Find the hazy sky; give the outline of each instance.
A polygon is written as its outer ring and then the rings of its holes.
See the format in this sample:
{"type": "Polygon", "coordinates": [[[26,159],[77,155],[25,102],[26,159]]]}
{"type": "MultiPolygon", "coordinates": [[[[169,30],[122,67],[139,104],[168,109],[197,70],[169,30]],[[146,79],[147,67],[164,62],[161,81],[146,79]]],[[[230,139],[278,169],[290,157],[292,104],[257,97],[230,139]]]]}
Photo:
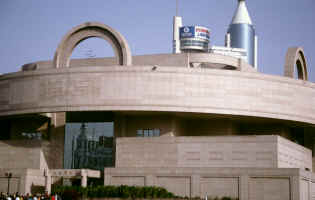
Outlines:
{"type": "MultiPolygon", "coordinates": [[[[36,0],[0,0],[0,23],[1,27],[0,36],[0,73],[5,73],[18,71],[22,64],[42,60],[51,60],[60,40],[72,27],[88,21],[97,21],[110,26],[120,32],[127,40],[134,55],[162,53],[170,53],[172,49],[172,18],[175,14],[176,0],[170,0],[36,0]]],[[[315,82],[315,55],[315,0],[248,0],[247,5],[259,39],[258,51],[259,55],[259,71],[271,74],[282,75],[284,70],[284,61],[287,48],[291,46],[303,46],[308,63],[309,79],[315,82]]],[[[224,37],[237,5],[237,0],[180,0],[179,13],[183,18],[183,25],[202,25],[211,29],[211,45],[224,45],[224,37]]],[[[74,52],[74,57],[113,56],[113,51],[106,42],[99,39],[89,39],[82,43],[74,52]]]]}

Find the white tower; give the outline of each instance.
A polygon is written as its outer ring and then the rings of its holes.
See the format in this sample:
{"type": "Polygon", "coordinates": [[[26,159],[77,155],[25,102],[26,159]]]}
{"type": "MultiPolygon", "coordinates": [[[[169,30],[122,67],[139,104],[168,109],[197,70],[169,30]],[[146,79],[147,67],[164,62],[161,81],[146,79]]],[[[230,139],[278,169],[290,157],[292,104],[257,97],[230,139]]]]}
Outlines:
{"type": "Polygon", "coordinates": [[[179,29],[182,25],[182,19],[179,15],[178,17],[178,0],[176,0],[176,16],[174,16],[173,21],[173,52],[174,54],[181,53],[180,46],[180,44],[179,29]]]}
{"type": "Polygon", "coordinates": [[[247,58],[248,63],[257,68],[257,37],[255,34],[255,30],[248,12],[245,0],[238,0],[238,7],[235,13],[231,23],[229,27],[228,32],[226,38],[226,45],[227,47],[238,48],[242,48],[246,50],[247,52],[247,58]]]}
{"type": "Polygon", "coordinates": [[[174,54],[181,53],[180,46],[180,44],[179,29],[182,25],[182,18],[178,16],[174,16],[173,21],[173,52],[174,54]]]}

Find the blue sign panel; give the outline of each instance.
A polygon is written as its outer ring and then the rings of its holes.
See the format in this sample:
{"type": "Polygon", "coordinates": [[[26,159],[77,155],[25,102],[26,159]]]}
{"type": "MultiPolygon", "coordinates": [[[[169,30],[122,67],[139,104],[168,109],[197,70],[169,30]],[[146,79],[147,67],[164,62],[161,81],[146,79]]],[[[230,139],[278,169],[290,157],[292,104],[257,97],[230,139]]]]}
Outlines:
{"type": "Polygon", "coordinates": [[[181,27],[179,31],[180,35],[180,39],[185,39],[189,38],[190,39],[192,38],[204,40],[209,40],[210,38],[210,34],[209,29],[205,28],[206,27],[196,26],[183,26],[185,27],[181,27]]]}
{"type": "Polygon", "coordinates": [[[193,26],[184,26],[186,27],[181,27],[180,30],[180,38],[194,38],[195,36],[195,27],[193,26]]]}

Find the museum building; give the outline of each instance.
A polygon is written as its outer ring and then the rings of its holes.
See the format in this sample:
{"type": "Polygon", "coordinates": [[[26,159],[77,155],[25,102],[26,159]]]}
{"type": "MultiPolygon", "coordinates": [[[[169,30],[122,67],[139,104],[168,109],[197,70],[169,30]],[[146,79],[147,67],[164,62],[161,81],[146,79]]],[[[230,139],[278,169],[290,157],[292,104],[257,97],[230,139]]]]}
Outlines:
{"type": "Polygon", "coordinates": [[[195,26],[181,26],[181,19],[174,17],[174,50],[172,54],[160,54],[132,56],[128,43],[120,33],[108,26],[97,22],[87,22],[71,29],[62,39],[52,61],[41,61],[23,65],[20,71],[0,75],[0,125],[2,129],[0,136],[0,191],[5,192],[27,194],[38,186],[44,186],[49,193],[52,185],[62,179],[80,179],[82,186],[87,186],[90,178],[104,178],[104,185],[118,185],[161,186],[178,195],[192,197],[228,196],[246,200],[274,199],[278,200],[310,200],[315,198],[315,179],[313,161],[315,135],[315,84],[308,81],[307,64],[302,47],[293,47],[288,49],[284,67],[284,76],[268,75],[257,71],[257,40],[244,0],[239,0],[239,4],[227,34],[226,47],[208,48],[209,36],[196,34],[199,32],[209,34],[206,28],[195,26]],[[112,58],[100,58],[70,59],[73,50],[81,41],[95,36],[105,40],[113,47],[116,57],[112,58]],[[237,37],[247,31],[251,33],[251,38],[237,37]]]}

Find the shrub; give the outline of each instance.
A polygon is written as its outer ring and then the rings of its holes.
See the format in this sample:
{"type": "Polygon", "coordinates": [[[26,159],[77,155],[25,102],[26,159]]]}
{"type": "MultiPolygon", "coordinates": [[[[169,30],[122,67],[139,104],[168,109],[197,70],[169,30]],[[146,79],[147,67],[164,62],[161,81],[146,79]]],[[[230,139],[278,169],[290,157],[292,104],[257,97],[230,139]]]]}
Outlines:
{"type": "Polygon", "coordinates": [[[45,190],[45,187],[43,186],[36,185],[32,184],[31,187],[31,192],[33,195],[40,194],[44,194],[45,190]]]}
{"type": "MultiPolygon", "coordinates": [[[[78,186],[54,186],[52,189],[52,193],[55,193],[61,196],[63,200],[76,200],[83,197],[86,198],[123,198],[127,199],[144,198],[150,199],[157,198],[173,198],[184,199],[183,197],[177,197],[172,193],[167,191],[165,188],[152,186],[147,186],[143,187],[137,186],[128,186],[124,185],[118,186],[102,186],[90,186],[85,188],[78,186]]],[[[208,200],[238,200],[238,198],[223,197],[221,198],[216,197],[214,198],[208,198],[208,200]]],[[[202,199],[199,197],[191,198],[196,200],[202,199]]],[[[185,197],[186,199],[192,199],[188,197],[185,197]]]]}
{"type": "Polygon", "coordinates": [[[61,196],[62,199],[65,200],[79,200],[80,196],[79,192],[75,190],[65,190],[61,196]]]}
{"type": "MultiPolygon", "coordinates": [[[[56,186],[52,188],[52,192],[57,194],[63,197],[64,196],[68,198],[72,195],[72,200],[79,197],[98,198],[136,198],[175,198],[176,196],[172,193],[168,192],[165,188],[150,186],[143,187],[135,186],[130,186],[122,185],[120,186],[90,186],[85,188],[76,186],[56,186]]],[[[67,200],[64,197],[63,200],[67,200]]]]}

